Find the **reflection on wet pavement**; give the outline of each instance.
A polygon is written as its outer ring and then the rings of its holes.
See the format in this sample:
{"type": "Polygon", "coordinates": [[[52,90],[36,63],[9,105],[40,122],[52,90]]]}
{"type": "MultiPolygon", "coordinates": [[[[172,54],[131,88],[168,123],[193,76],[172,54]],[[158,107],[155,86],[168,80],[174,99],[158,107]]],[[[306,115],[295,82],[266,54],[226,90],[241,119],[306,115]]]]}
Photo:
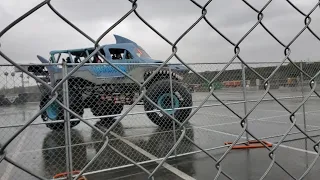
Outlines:
{"type": "MultiPolygon", "coordinates": [[[[164,157],[172,147],[174,144],[174,133],[171,131],[162,133],[163,129],[157,128],[150,136],[138,137],[130,137],[125,140],[120,137],[125,137],[125,132],[121,123],[118,123],[110,134],[115,134],[109,136],[110,140],[109,145],[116,149],[131,159],[137,162],[142,162],[159,158],[164,157]],[[131,143],[126,143],[128,141],[131,143]]],[[[44,139],[42,149],[43,147],[43,157],[45,170],[47,175],[57,174],[65,171],[66,168],[65,163],[66,149],[65,151],[64,131],[58,132],[49,132],[44,139]]],[[[81,133],[76,129],[72,129],[71,135],[73,159],[72,157],[74,170],[81,170],[91,159],[95,155],[95,153],[99,151],[103,144],[102,139],[102,135],[96,131],[92,130],[90,142],[95,142],[93,143],[85,143],[81,133]],[[91,154],[91,158],[87,155],[87,151],[92,148],[94,152],[91,154]]],[[[107,146],[100,156],[88,169],[88,171],[97,171],[99,170],[113,168],[130,164],[130,162],[107,146]]],[[[178,147],[175,153],[180,154],[187,153],[195,150],[189,141],[184,139],[178,147]]],[[[112,124],[105,124],[98,122],[94,125],[103,131],[109,128],[112,124]]],[[[188,128],[186,135],[191,139],[193,139],[193,130],[188,128]]],[[[189,167],[180,166],[182,172],[185,168],[189,170],[191,168],[189,167]]],[[[177,139],[182,133],[177,131],[175,135],[177,139]]],[[[193,157],[190,155],[189,159],[193,157]]]]}
{"type": "MultiPolygon", "coordinates": [[[[158,165],[157,159],[163,157],[167,154],[181,134],[181,132],[159,128],[147,119],[144,114],[126,116],[112,131],[108,136],[110,140],[109,145],[136,162],[142,162],[142,166],[151,171],[158,165]]],[[[51,179],[56,174],[66,171],[66,161],[65,136],[64,131],[51,131],[43,125],[34,125],[29,127],[8,146],[7,152],[9,157],[27,167],[34,172],[51,179]]],[[[203,148],[211,148],[221,146],[227,141],[233,141],[240,131],[239,119],[223,107],[216,106],[203,108],[191,119],[186,134],[191,139],[203,148]]],[[[166,179],[179,180],[184,178],[189,179],[213,179],[217,172],[214,161],[202,153],[191,154],[167,160],[167,165],[155,174],[156,179],[166,179]]],[[[97,160],[87,169],[89,179],[147,179],[147,174],[131,164],[128,160],[114,151],[108,146],[97,160]]],[[[262,149],[245,151],[232,151],[223,163],[224,168],[231,176],[241,180],[258,179],[265,171],[270,162],[267,151],[262,149]]],[[[287,117],[284,111],[271,102],[264,102],[259,105],[258,109],[254,111],[250,117],[249,129],[258,137],[267,136],[283,133],[289,126],[287,117]]],[[[81,170],[93,157],[99,151],[103,144],[100,134],[81,122],[76,128],[72,128],[71,133],[73,170],[81,170]]],[[[277,156],[280,163],[293,174],[297,177],[305,170],[306,158],[309,165],[314,157],[298,151],[280,148],[277,156]]],[[[38,111],[38,104],[31,104],[27,106],[15,107],[6,107],[1,110],[0,126],[4,126],[12,124],[23,124],[38,111]]],[[[0,167],[1,180],[16,179],[23,179],[30,180],[34,178],[18,169],[3,162],[0,167]]],[[[320,127],[317,107],[312,103],[305,109],[311,112],[307,114],[309,128],[315,128],[320,127]]],[[[184,138],[172,156],[197,151],[199,150],[184,138]]],[[[0,144],[4,143],[20,127],[0,128],[0,144]]],[[[290,179],[280,168],[275,168],[266,179],[290,179]]],[[[110,127],[112,123],[96,120],[87,121],[104,132],[110,127]]],[[[285,145],[302,149],[304,148],[304,140],[291,142],[285,145]]],[[[320,167],[318,163],[310,173],[309,179],[317,179],[320,167]]],[[[224,148],[209,151],[214,157],[219,158],[226,149],[224,148]]],[[[243,104],[229,106],[236,111],[242,111],[243,104]]],[[[312,143],[308,142],[308,150],[312,150],[312,143]]],[[[287,101],[288,104],[294,105],[299,102],[287,101]]],[[[86,111],[85,116],[90,118],[91,114],[86,111]]],[[[40,123],[42,119],[38,118],[34,123],[40,123]]],[[[274,138],[269,140],[276,142],[280,138],[274,138]]],[[[141,111],[141,107],[137,107],[134,111],[141,111]]],[[[315,131],[312,135],[318,135],[320,131],[315,131]]],[[[226,179],[222,175],[219,179],[226,179]]],[[[247,105],[252,106],[253,102],[247,105]]]]}
{"type": "MultiPolygon", "coordinates": [[[[51,131],[45,137],[42,145],[43,151],[42,151],[44,167],[47,176],[60,173],[65,172],[66,168],[66,155],[65,140],[64,142],[65,135],[64,131],[51,131]]],[[[73,166],[75,170],[79,170],[85,165],[87,161],[87,157],[86,146],[82,145],[76,145],[72,147],[73,161],[73,166]]],[[[77,130],[71,129],[71,140],[72,144],[81,144],[85,142],[80,132],[77,130]]]]}

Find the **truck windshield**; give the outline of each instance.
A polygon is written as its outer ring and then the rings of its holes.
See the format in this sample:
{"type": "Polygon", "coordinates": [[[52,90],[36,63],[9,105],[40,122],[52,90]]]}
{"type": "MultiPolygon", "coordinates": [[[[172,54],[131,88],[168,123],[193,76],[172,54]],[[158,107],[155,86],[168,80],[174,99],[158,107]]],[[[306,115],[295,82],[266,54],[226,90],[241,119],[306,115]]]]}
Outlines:
{"type": "Polygon", "coordinates": [[[144,49],[139,46],[140,47],[136,48],[136,51],[135,49],[137,56],[138,56],[142,58],[147,58],[151,59],[151,57],[146,53],[144,49]]]}

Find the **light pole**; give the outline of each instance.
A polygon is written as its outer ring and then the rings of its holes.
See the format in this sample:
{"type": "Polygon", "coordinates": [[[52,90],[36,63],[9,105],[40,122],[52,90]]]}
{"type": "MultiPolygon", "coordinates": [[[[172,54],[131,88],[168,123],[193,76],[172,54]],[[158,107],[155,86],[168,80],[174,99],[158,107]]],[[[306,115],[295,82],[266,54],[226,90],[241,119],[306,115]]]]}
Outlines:
{"type": "Polygon", "coordinates": [[[27,87],[29,87],[29,78],[31,77],[27,76],[27,87]]]}
{"type": "Polygon", "coordinates": [[[10,74],[8,72],[4,72],[5,78],[6,79],[5,86],[5,91],[7,94],[7,76],[10,74]]]}
{"type": "Polygon", "coordinates": [[[23,73],[20,74],[22,86],[22,93],[26,92],[25,91],[24,84],[24,77],[23,73]]]}
{"type": "Polygon", "coordinates": [[[13,78],[14,91],[15,94],[15,79],[14,81],[15,72],[12,72],[11,75],[13,78]]]}

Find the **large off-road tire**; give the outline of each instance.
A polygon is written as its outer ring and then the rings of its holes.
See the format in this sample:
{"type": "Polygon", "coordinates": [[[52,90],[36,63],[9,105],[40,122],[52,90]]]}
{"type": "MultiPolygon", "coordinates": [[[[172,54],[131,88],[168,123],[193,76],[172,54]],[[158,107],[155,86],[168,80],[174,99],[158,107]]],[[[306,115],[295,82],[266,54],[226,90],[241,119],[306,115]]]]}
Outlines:
{"type": "MultiPolygon", "coordinates": [[[[192,104],[193,104],[192,99],[192,94],[188,90],[188,88],[184,86],[180,83],[174,80],[172,82],[172,88],[174,109],[175,108],[191,107],[189,108],[170,110],[166,110],[167,113],[174,117],[180,122],[182,122],[188,117],[192,110],[191,108],[192,104]]],[[[172,109],[171,93],[170,86],[170,82],[169,78],[164,80],[160,80],[151,85],[147,90],[146,94],[153,102],[159,106],[164,109],[172,109]]],[[[160,111],[161,112],[151,112],[147,113],[148,118],[154,123],[159,126],[163,128],[169,128],[173,127],[173,120],[160,111]]],[[[160,110],[150,102],[144,98],[144,107],[145,111],[160,110]]]]}
{"type": "MultiPolygon", "coordinates": [[[[96,98],[95,97],[95,101],[92,102],[91,111],[92,112],[94,116],[100,116],[113,115],[120,114],[122,111],[124,107],[124,105],[122,104],[115,104],[111,101],[103,100],[96,98]]],[[[116,119],[113,117],[109,117],[107,118],[101,118],[101,122],[102,121],[105,123],[114,123],[112,122],[116,119]]]]}
{"type": "MultiPolygon", "coordinates": [[[[82,117],[84,113],[84,108],[82,100],[82,94],[75,88],[69,88],[69,108],[80,116],[82,117]]],[[[64,120],[65,119],[64,114],[64,109],[55,102],[53,102],[41,115],[41,117],[45,123],[47,121],[64,120]]],[[[64,122],[61,122],[57,123],[47,123],[46,126],[52,130],[64,130],[64,122]]],[[[41,95],[40,104],[40,109],[45,106],[47,102],[49,102],[51,99],[49,95],[49,92],[45,92],[41,95]]],[[[80,119],[76,121],[71,121],[70,124],[70,128],[74,127],[80,123],[80,119]]],[[[58,100],[63,103],[63,98],[62,91],[58,90],[59,95],[58,96],[58,100]]],[[[70,113],[69,112],[70,118],[71,119],[73,119],[78,118],[70,113]]]]}

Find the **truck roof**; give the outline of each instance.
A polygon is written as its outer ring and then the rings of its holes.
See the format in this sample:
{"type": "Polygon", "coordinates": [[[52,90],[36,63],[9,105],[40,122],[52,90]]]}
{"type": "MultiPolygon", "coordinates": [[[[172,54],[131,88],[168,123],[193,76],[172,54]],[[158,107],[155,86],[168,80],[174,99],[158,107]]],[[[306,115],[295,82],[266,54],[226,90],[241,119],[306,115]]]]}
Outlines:
{"type": "MultiPolygon", "coordinates": [[[[104,48],[106,46],[112,46],[117,47],[115,46],[119,45],[123,47],[130,47],[135,46],[139,47],[136,43],[124,37],[117,35],[114,34],[115,40],[116,38],[116,43],[114,44],[107,44],[101,45],[101,48],[104,48]]],[[[50,54],[51,55],[59,53],[69,53],[69,52],[73,55],[81,55],[81,53],[87,50],[90,54],[93,50],[94,52],[95,47],[89,47],[85,48],[73,49],[57,50],[53,50],[49,52],[50,54]]]]}

